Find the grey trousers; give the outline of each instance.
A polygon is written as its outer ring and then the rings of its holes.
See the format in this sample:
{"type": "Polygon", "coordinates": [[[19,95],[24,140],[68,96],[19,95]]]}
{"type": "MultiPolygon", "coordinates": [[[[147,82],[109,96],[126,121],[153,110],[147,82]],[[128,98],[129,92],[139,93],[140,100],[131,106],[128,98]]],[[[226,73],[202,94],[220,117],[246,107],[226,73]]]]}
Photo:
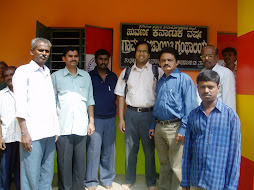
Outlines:
{"type": "Polygon", "coordinates": [[[155,134],[154,138],[155,140],[155,145],[160,163],[159,189],[160,190],[182,190],[182,188],[180,184],[182,178],[181,171],[181,165],[183,150],[183,141],[178,141],[178,143],[176,143],[176,139],[181,122],[176,122],[171,124],[165,125],[157,124],[155,130],[155,134]]]}
{"type": "Polygon", "coordinates": [[[86,146],[87,136],[69,135],[65,135],[63,136],[59,136],[58,140],[56,143],[57,154],[58,172],[58,182],[59,190],[79,190],[84,189],[85,170],[86,158],[86,146]]]}
{"type": "Polygon", "coordinates": [[[137,156],[139,149],[140,138],[142,144],[145,156],[145,170],[146,182],[148,186],[156,186],[156,179],[155,156],[155,149],[154,140],[149,138],[149,131],[152,119],[152,112],[138,112],[127,108],[125,112],[125,166],[125,170],[126,174],[125,176],[127,184],[133,184],[136,180],[136,172],[137,156]]]}

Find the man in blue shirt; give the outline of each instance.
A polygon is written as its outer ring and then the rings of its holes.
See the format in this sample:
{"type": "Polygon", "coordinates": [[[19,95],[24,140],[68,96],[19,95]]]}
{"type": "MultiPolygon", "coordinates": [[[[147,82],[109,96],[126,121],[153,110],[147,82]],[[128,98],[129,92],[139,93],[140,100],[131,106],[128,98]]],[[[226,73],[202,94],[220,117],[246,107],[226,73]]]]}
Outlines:
{"type": "Polygon", "coordinates": [[[234,190],[238,190],[238,185],[240,169],[241,149],[241,136],[240,121],[238,116],[234,110],[217,99],[217,95],[219,92],[220,75],[216,72],[211,70],[205,70],[199,74],[197,78],[197,86],[199,95],[202,100],[201,104],[189,114],[184,146],[182,165],[182,180],[181,185],[184,190],[234,190]]]}
{"type": "Polygon", "coordinates": [[[187,121],[187,117],[190,111],[195,108],[196,104],[195,102],[196,98],[195,87],[191,78],[186,74],[179,71],[177,67],[179,63],[177,50],[170,48],[165,48],[160,53],[160,65],[164,73],[164,74],[158,82],[156,91],[157,95],[153,113],[153,119],[154,121],[151,126],[150,133],[150,139],[153,135],[155,140],[155,145],[158,155],[160,163],[160,167],[159,190],[166,190],[171,189],[174,190],[180,190],[181,172],[181,164],[183,148],[183,143],[187,121]]]}
{"type": "Polygon", "coordinates": [[[116,74],[112,72],[107,68],[109,63],[110,53],[104,49],[100,49],[95,52],[95,62],[97,65],[93,71],[89,72],[91,77],[93,86],[93,91],[95,103],[94,109],[95,123],[95,133],[88,138],[87,155],[87,165],[85,183],[86,187],[88,187],[88,190],[95,190],[99,183],[98,176],[98,168],[100,163],[100,181],[103,186],[107,189],[112,189],[112,183],[115,177],[115,152],[116,130],[116,95],[114,94],[114,90],[117,82],[117,78],[116,74]]]}

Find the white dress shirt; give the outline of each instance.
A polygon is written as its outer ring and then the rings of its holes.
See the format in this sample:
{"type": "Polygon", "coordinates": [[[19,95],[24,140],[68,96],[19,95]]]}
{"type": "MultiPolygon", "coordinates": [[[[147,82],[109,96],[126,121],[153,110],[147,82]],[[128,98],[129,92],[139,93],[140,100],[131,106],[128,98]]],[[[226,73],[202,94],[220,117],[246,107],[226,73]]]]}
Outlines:
{"type": "MultiPolygon", "coordinates": [[[[218,94],[217,95],[218,100],[227,105],[236,111],[236,93],[235,82],[235,78],[233,72],[227,68],[222,66],[217,63],[212,69],[212,70],[217,72],[220,76],[220,89],[218,94]]],[[[202,101],[197,92],[197,102],[199,106],[201,102],[202,101]]]]}
{"type": "Polygon", "coordinates": [[[7,87],[0,91],[0,118],[2,130],[2,136],[5,141],[5,143],[9,143],[19,141],[20,143],[21,138],[21,134],[20,127],[15,115],[15,104],[14,95],[12,91],[7,87]]]}
{"type": "Polygon", "coordinates": [[[83,70],[77,69],[77,74],[73,77],[66,67],[65,68],[55,72],[51,75],[57,103],[57,110],[59,119],[60,135],[68,135],[75,134],[81,136],[87,135],[87,129],[89,120],[88,119],[88,107],[95,104],[93,97],[93,91],[92,82],[89,74],[83,70]]]}
{"type": "MultiPolygon", "coordinates": [[[[153,107],[155,103],[156,95],[156,86],[157,82],[152,71],[152,66],[148,61],[145,66],[144,65],[141,69],[136,66],[136,63],[132,66],[130,74],[127,82],[128,88],[126,96],[126,104],[135,107],[153,107]]],[[[124,92],[126,83],[123,79],[125,72],[125,68],[121,73],[116,86],[114,93],[117,95],[124,97],[125,93],[124,92]]],[[[163,74],[163,73],[162,69],[158,67],[159,71],[159,76],[158,81],[163,74]]]]}
{"type": "Polygon", "coordinates": [[[13,79],[13,83],[16,105],[16,117],[22,118],[26,120],[26,124],[30,135],[33,141],[52,136],[59,135],[59,129],[57,116],[56,111],[56,105],[54,93],[49,70],[46,66],[40,67],[37,63],[32,60],[30,63],[19,67],[15,72],[13,79]]]}

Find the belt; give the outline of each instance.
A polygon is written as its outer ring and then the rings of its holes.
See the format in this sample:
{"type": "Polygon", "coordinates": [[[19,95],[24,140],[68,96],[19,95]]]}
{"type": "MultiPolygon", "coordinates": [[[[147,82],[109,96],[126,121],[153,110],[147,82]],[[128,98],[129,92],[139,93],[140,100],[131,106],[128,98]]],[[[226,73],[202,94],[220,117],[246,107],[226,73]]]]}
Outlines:
{"type": "Polygon", "coordinates": [[[164,121],[160,120],[159,120],[152,121],[158,123],[162,125],[174,123],[182,120],[178,118],[175,119],[169,120],[162,120],[164,121]]]}
{"type": "Polygon", "coordinates": [[[149,112],[153,111],[153,107],[144,108],[140,107],[133,107],[129,105],[127,105],[127,109],[128,108],[135,111],[140,112],[149,112]]]}

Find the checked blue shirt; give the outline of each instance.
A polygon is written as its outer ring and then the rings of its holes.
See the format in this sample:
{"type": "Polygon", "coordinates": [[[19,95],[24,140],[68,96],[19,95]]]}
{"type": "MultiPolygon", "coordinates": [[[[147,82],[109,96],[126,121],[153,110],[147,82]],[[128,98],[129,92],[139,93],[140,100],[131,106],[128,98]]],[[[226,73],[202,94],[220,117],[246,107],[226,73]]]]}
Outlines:
{"type": "Polygon", "coordinates": [[[192,186],[197,187],[202,187],[209,190],[237,190],[238,188],[239,175],[240,171],[241,147],[241,136],[240,121],[238,116],[235,111],[219,101],[218,100],[216,106],[207,117],[202,107],[202,104],[191,112],[188,117],[187,129],[186,131],[184,147],[182,163],[182,179],[181,186],[186,187],[192,186]]]}

